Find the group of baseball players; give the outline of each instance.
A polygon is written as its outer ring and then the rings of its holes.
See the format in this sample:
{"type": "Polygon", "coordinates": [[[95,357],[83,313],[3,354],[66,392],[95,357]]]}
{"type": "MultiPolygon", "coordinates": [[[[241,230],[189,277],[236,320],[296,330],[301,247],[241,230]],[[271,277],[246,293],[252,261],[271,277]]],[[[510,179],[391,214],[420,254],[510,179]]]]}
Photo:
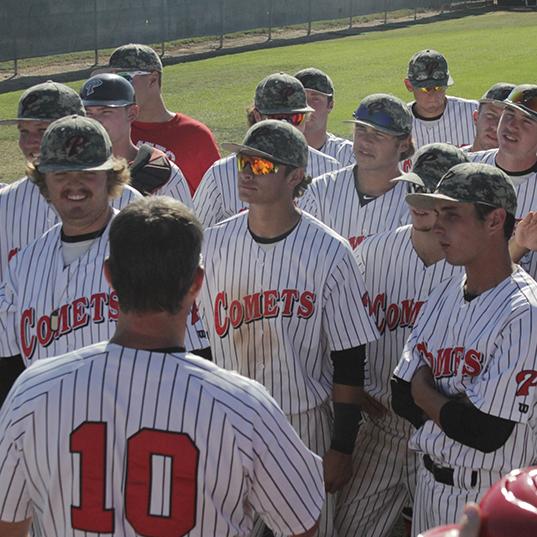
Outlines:
{"type": "Polygon", "coordinates": [[[29,88],[20,97],[17,116],[0,122],[17,125],[27,175],[0,190],[0,536],[141,535],[152,537],[211,536],[389,537],[402,516],[407,535],[415,536],[435,526],[457,522],[466,511],[469,526],[460,535],[478,537],[478,502],[490,486],[512,470],[537,464],[537,327],[537,182],[537,85],[496,83],[477,101],[445,95],[453,81],[444,55],[428,48],[411,57],[404,85],[414,98],[409,104],[388,93],[365,95],[348,121],[353,124],[353,142],[327,132],[328,117],[336,101],[331,77],[317,68],[268,75],[258,83],[246,115],[249,128],[241,142],[221,144],[230,154],[222,159],[213,135],[203,123],[167,109],[162,96],[163,68],[160,57],[149,46],[130,44],[115,49],[107,65],[86,81],[79,92],[52,80],[29,88]]]}

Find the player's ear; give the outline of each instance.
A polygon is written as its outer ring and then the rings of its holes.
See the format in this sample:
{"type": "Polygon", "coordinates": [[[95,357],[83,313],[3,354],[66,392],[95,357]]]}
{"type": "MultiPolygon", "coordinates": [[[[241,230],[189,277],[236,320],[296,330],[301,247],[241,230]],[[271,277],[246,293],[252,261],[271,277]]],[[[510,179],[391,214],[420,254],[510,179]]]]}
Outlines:
{"type": "Polygon", "coordinates": [[[189,291],[193,296],[195,299],[200,291],[202,287],[204,278],[204,269],[201,265],[196,268],[194,277],[193,282],[189,291]]]}
{"type": "Polygon", "coordinates": [[[255,107],[252,111],[253,115],[254,118],[256,123],[262,121],[262,119],[263,119],[261,114],[255,107]]]}
{"type": "Polygon", "coordinates": [[[414,88],[412,84],[409,79],[404,79],[404,84],[406,88],[409,92],[413,92],[414,90],[414,88]]]}
{"type": "Polygon", "coordinates": [[[139,112],[139,106],[135,104],[134,104],[127,107],[127,117],[128,121],[132,123],[134,121],[138,118],[139,112]]]}
{"type": "Polygon", "coordinates": [[[507,214],[504,208],[497,208],[490,212],[487,216],[487,226],[491,234],[500,233],[503,237],[503,229],[507,214]]]}
{"type": "Polygon", "coordinates": [[[106,280],[110,286],[111,288],[112,286],[111,272],[109,262],[109,258],[106,258],[103,264],[103,272],[106,280]]]}
{"type": "Polygon", "coordinates": [[[479,113],[478,109],[477,111],[476,109],[472,114],[473,120],[475,125],[477,125],[477,121],[479,113]]]}
{"type": "Polygon", "coordinates": [[[333,110],[335,102],[333,97],[331,98],[329,98],[328,106],[328,110],[331,111],[333,110]]]}

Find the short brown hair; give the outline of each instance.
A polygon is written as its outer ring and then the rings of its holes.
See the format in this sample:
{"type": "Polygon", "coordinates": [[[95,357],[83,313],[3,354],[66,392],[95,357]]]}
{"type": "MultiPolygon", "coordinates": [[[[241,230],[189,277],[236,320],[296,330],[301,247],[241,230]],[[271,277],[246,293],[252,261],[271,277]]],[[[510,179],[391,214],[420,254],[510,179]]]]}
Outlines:
{"type": "MultiPolygon", "coordinates": [[[[120,196],[125,185],[130,184],[130,173],[128,164],[126,160],[122,158],[112,157],[113,168],[107,171],[108,194],[111,199],[114,199],[120,196]]],[[[37,185],[42,195],[48,200],[48,191],[45,179],[45,173],[39,172],[35,165],[29,161],[26,166],[26,174],[33,183],[37,185]]]]}
{"type": "Polygon", "coordinates": [[[196,271],[200,264],[200,256],[203,233],[201,224],[190,209],[172,198],[159,196],[151,196],[133,202],[121,211],[112,222],[110,230],[110,248],[109,263],[112,285],[117,292],[121,311],[128,312],[165,312],[175,315],[181,308],[182,302],[194,280],[196,271]]]}

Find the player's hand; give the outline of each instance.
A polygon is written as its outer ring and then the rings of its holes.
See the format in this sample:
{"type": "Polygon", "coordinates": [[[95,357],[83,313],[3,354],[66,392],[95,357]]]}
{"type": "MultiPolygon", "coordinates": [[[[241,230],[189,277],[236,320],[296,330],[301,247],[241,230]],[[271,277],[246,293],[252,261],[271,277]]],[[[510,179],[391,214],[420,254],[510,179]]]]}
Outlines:
{"type": "Polygon", "coordinates": [[[325,487],[326,492],[330,493],[334,493],[341,489],[352,477],[352,455],[343,453],[332,449],[329,449],[325,454],[323,460],[323,464],[325,487]]]}
{"type": "Polygon", "coordinates": [[[517,223],[515,231],[515,240],[518,246],[533,251],[537,250],[537,212],[529,212],[522,220],[517,223]]]}
{"type": "Polygon", "coordinates": [[[357,404],[359,404],[361,410],[366,413],[372,418],[377,419],[384,417],[388,414],[388,409],[378,401],[367,393],[364,389],[360,387],[359,392],[357,398],[357,404]]]}
{"type": "Polygon", "coordinates": [[[478,505],[474,503],[468,503],[464,509],[464,514],[460,521],[461,526],[460,528],[459,537],[479,537],[480,521],[480,510],[478,505]]]}

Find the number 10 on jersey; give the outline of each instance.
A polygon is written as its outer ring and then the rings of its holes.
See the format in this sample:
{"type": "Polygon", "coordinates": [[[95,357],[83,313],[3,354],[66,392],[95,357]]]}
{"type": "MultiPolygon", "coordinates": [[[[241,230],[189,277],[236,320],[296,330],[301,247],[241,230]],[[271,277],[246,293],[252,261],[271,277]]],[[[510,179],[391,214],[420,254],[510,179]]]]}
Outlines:
{"type": "MultiPolygon", "coordinates": [[[[169,536],[179,537],[186,534],[196,525],[196,495],[199,452],[188,434],[144,428],[128,438],[126,448],[126,475],[123,499],[126,519],[137,533],[150,537],[169,536]],[[169,500],[169,512],[166,516],[149,513],[151,502],[151,488],[155,486],[152,474],[152,461],[154,456],[168,457],[171,462],[171,477],[168,488],[169,500]]],[[[115,509],[105,507],[106,481],[108,472],[107,457],[107,424],[103,422],[85,422],[70,434],[70,452],[79,454],[80,482],[79,506],[71,506],[71,517],[72,527],[82,531],[98,533],[114,533],[115,529],[114,519],[115,509]]]]}

